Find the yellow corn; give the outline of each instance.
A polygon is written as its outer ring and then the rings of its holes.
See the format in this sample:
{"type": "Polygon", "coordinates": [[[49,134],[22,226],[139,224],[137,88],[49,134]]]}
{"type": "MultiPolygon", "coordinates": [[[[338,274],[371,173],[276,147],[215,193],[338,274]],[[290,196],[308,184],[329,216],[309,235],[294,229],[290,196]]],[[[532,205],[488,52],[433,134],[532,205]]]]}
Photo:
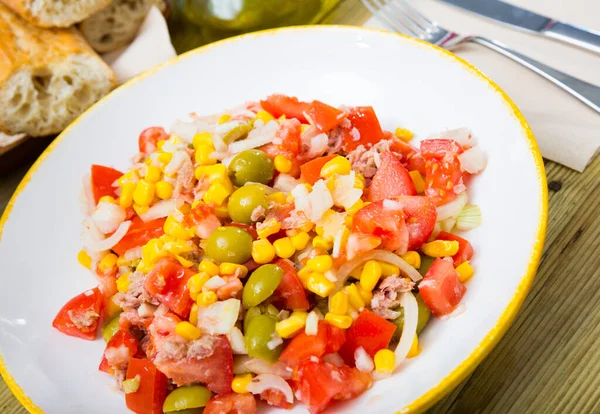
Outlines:
{"type": "Polygon", "coordinates": [[[328,178],[334,175],[334,174],[343,175],[349,174],[351,170],[351,164],[349,160],[341,156],[337,156],[326,163],[322,168],[320,172],[320,176],[324,178],[328,178]]]}
{"type": "Polygon", "coordinates": [[[126,266],[130,264],[130,262],[126,261],[125,257],[123,256],[119,256],[117,260],[117,267],[126,266]]]}
{"type": "Polygon", "coordinates": [[[327,297],[335,288],[334,283],[327,279],[323,273],[313,272],[308,275],[306,282],[306,288],[312,292],[322,297],[327,297]]]}
{"type": "Polygon", "coordinates": [[[78,262],[83,266],[89,269],[91,268],[92,259],[91,258],[87,253],[86,251],[82,250],[80,250],[77,256],[78,262]]]}
{"type": "Polygon", "coordinates": [[[108,195],[100,197],[99,202],[107,202],[113,204],[117,204],[117,202],[114,197],[108,195]]]}
{"type": "Polygon", "coordinates": [[[148,273],[153,270],[153,265],[147,264],[144,260],[140,260],[135,270],[144,273],[148,273]]]}
{"type": "Polygon", "coordinates": [[[374,359],[375,368],[376,372],[381,373],[389,373],[393,371],[395,363],[395,356],[394,352],[388,349],[381,349],[375,354],[374,359]]]}
{"type": "Polygon", "coordinates": [[[373,296],[372,292],[363,288],[360,284],[361,283],[356,283],[357,288],[359,293],[366,304],[370,304],[373,297],[373,296]]]}
{"type": "Polygon", "coordinates": [[[214,182],[218,180],[224,181],[228,180],[228,174],[227,167],[223,164],[219,163],[219,164],[208,166],[197,166],[194,172],[196,179],[200,179],[204,177],[208,178],[209,182],[214,182]]]}
{"type": "Polygon", "coordinates": [[[262,225],[258,226],[257,231],[259,238],[264,239],[274,234],[278,233],[281,229],[281,223],[274,218],[272,218],[262,223],[262,225]]]}
{"type": "Polygon", "coordinates": [[[458,279],[461,283],[464,283],[471,279],[474,273],[474,269],[473,268],[468,261],[466,261],[461,264],[455,269],[458,273],[459,274],[458,279]]]}
{"type": "Polygon", "coordinates": [[[302,267],[298,272],[298,276],[303,285],[306,286],[308,279],[308,278],[312,272],[306,267],[302,267]]]}
{"type": "Polygon", "coordinates": [[[169,152],[163,152],[165,153],[160,153],[157,157],[158,161],[165,165],[167,165],[171,160],[173,156],[173,154],[169,152]]]}
{"type": "Polygon", "coordinates": [[[224,203],[223,205],[214,207],[215,215],[220,218],[224,218],[229,219],[229,216],[226,203],[225,205],[224,203]]]}
{"type": "Polygon", "coordinates": [[[195,155],[195,162],[200,165],[204,166],[215,165],[218,161],[210,156],[215,151],[213,147],[205,144],[201,144],[196,148],[195,155]]]}
{"type": "Polygon", "coordinates": [[[420,254],[418,252],[414,251],[409,251],[400,257],[410,265],[416,268],[420,268],[421,260],[420,254]]]}
{"type": "Polygon", "coordinates": [[[192,140],[192,143],[195,149],[198,149],[200,145],[214,146],[213,145],[212,136],[210,133],[206,132],[201,132],[203,133],[199,133],[195,134],[192,140]]]}
{"type": "Polygon", "coordinates": [[[210,276],[217,276],[219,273],[219,266],[213,262],[209,260],[202,260],[199,265],[198,267],[199,271],[205,272],[210,276]]]}
{"type": "Polygon", "coordinates": [[[241,394],[248,393],[247,386],[253,379],[253,375],[249,373],[248,374],[238,375],[234,376],[231,386],[233,392],[241,394]]]}
{"type": "Polygon", "coordinates": [[[181,241],[168,241],[170,242],[165,242],[163,246],[163,250],[164,250],[175,255],[179,255],[179,254],[191,252],[193,249],[193,247],[181,241]]]}
{"type": "Polygon", "coordinates": [[[360,279],[360,286],[369,292],[373,290],[377,284],[381,276],[382,272],[381,266],[376,260],[370,260],[365,263],[360,279]]]}
{"type": "Polygon", "coordinates": [[[139,177],[135,171],[129,171],[126,173],[117,180],[118,185],[122,188],[126,182],[132,182],[135,184],[139,179],[139,177]]]}
{"type": "Polygon", "coordinates": [[[278,335],[283,338],[290,338],[300,332],[305,326],[308,313],[304,312],[293,312],[290,317],[281,321],[276,323],[275,328],[278,335]]]}
{"type": "Polygon", "coordinates": [[[358,288],[356,284],[350,284],[344,288],[348,295],[348,300],[350,305],[356,309],[360,310],[365,307],[366,303],[360,293],[358,288]]]}
{"type": "Polygon", "coordinates": [[[292,165],[291,161],[286,157],[282,155],[277,155],[274,159],[274,163],[275,169],[281,173],[287,173],[291,171],[292,165]]]}
{"type": "Polygon", "coordinates": [[[427,255],[431,257],[440,257],[453,256],[458,252],[459,248],[459,243],[456,241],[440,240],[436,240],[431,242],[423,244],[421,248],[423,252],[427,255]]]}
{"type": "Polygon", "coordinates": [[[319,255],[308,260],[306,264],[307,267],[314,272],[319,272],[324,273],[329,270],[330,270],[333,265],[333,261],[330,255],[319,255]]]}
{"type": "Polygon", "coordinates": [[[267,200],[273,202],[277,204],[285,204],[286,202],[286,198],[287,198],[285,194],[281,192],[274,192],[268,195],[267,196],[267,200]]]}
{"type": "Polygon", "coordinates": [[[169,215],[166,220],[164,224],[164,230],[166,234],[171,236],[177,239],[188,240],[191,238],[190,234],[183,225],[183,224],[177,221],[173,216],[169,215]]]}
{"type": "Polygon", "coordinates": [[[142,206],[135,204],[133,205],[133,209],[138,216],[143,214],[147,212],[148,211],[150,207],[148,206],[142,206]]]}
{"type": "Polygon", "coordinates": [[[259,119],[262,120],[265,124],[275,119],[273,115],[272,115],[268,112],[264,110],[260,110],[256,115],[255,121],[259,119]]]}
{"type": "Polygon", "coordinates": [[[329,312],[335,314],[340,315],[344,315],[348,312],[349,304],[349,298],[346,292],[341,291],[336,293],[331,297],[329,307],[329,312]]]}
{"type": "Polygon", "coordinates": [[[199,293],[197,297],[196,302],[199,306],[207,307],[213,304],[217,301],[217,294],[213,291],[208,291],[200,293],[199,293]]]}
{"type": "Polygon", "coordinates": [[[147,167],[147,171],[145,176],[145,180],[149,182],[155,183],[159,181],[161,177],[162,174],[160,168],[151,165],[147,167]]]}
{"type": "Polygon", "coordinates": [[[160,181],[156,183],[156,194],[160,199],[165,200],[169,199],[172,197],[173,191],[173,186],[170,182],[160,181]]]}
{"type": "Polygon", "coordinates": [[[350,217],[351,216],[354,215],[356,212],[365,206],[365,202],[359,199],[356,203],[355,203],[348,209],[346,211],[350,217]]]}
{"type": "Polygon", "coordinates": [[[192,276],[188,279],[187,286],[190,293],[194,293],[196,294],[202,291],[202,288],[204,285],[211,277],[208,273],[202,271],[192,276]]]}
{"type": "Polygon", "coordinates": [[[300,227],[300,231],[301,230],[307,233],[311,231],[313,228],[315,223],[309,222],[300,227]]]}
{"type": "Polygon", "coordinates": [[[182,214],[187,214],[189,213],[191,209],[191,205],[187,203],[183,203],[178,209],[182,214]]]}
{"type": "Polygon", "coordinates": [[[347,315],[339,315],[328,312],[325,316],[325,321],[332,325],[342,329],[348,329],[351,325],[353,321],[351,317],[347,315]]]}
{"type": "Polygon", "coordinates": [[[407,358],[411,358],[417,356],[421,351],[420,346],[419,348],[419,343],[417,334],[415,333],[414,339],[412,343],[411,347],[407,355],[407,358]]]}
{"type": "Polygon", "coordinates": [[[301,124],[301,133],[304,133],[309,127],[310,129],[310,124],[301,124]]]}
{"type": "Polygon", "coordinates": [[[232,119],[231,115],[227,114],[222,114],[224,115],[221,115],[218,121],[218,124],[223,124],[227,122],[232,119]]]}
{"type": "Polygon", "coordinates": [[[291,239],[288,237],[283,237],[283,238],[276,240],[273,245],[276,255],[284,259],[290,258],[295,252],[291,239]]]}
{"type": "Polygon", "coordinates": [[[253,241],[252,245],[251,254],[254,261],[259,264],[265,264],[270,262],[274,259],[275,255],[275,250],[272,244],[266,239],[261,239],[253,241]]]}
{"type": "Polygon", "coordinates": [[[324,230],[323,226],[315,226],[315,231],[319,236],[323,236],[324,232],[324,230]]]}
{"type": "Polygon", "coordinates": [[[395,275],[399,275],[400,273],[399,267],[388,263],[379,261],[380,262],[378,262],[381,268],[382,276],[386,276],[384,277],[395,275]]]}
{"type": "Polygon", "coordinates": [[[126,292],[129,288],[129,277],[131,273],[132,272],[128,272],[128,273],[121,275],[116,281],[117,290],[120,292],[126,292]]]}
{"type": "Polygon", "coordinates": [[[162,150],[162,148],[166,141],[164,140],[159,140],[156,145],[159,150],[162,150]]]}
{"type": "Polygon", "coordinates": [[[158,260],[166,255],[163,251],[163,244],[160,240],[155,238],[148,241],[142,248],[142,255],[143,261],[149,265],[154,265],[158,260]]]}
{"type": "Polygon", "coordinates": [[[362,190],[364,190],[365,186],[365,179],[363,175],[359,173],[356,173],[355,176],[354,183],[353,187],[362,190]]]}
{"type": "Polygon", "coordinates": [[[149,206],[152,202],[154,198],[155,192],[155,184],[144,180],[140,180],[137,184],[135,189],[133,193],[133,200],[137,205],[142,206],[149,206]]]}
{"type": "Polygon", "coordinates": [[[310,240],[310,237],[308,233],[303,231],[301,231],[296,234],[290,237],[293,246],[297,251],[302,250],[307,247],[308,244],[310,240]]]}
{"type": "Polygon", "coordinates": [[[119,205],[124,208],[132,207],[133,203],[133,195],[136,188],[136,182],[125,182],[121,188],[121,194],[119,198],[119,205]]]}
{"type": "Polygon", "coordinates": [[[312,246],[315,247],[319,247],[329,251],[333,248],[333,241],[329,240],[326,239],[321,236],[315,236],[312,241],[312,246]]]}
{"type": "Polygon", "coordinates": [[[177,335],[186,339],[191,340],[195,340],[201,337],[201,333],[200,329],[190,323],[191,322],[183,321],[177,324],[175,331],[177,335]]]}
{"type": "Polygon", "coordinates": [[[192,267],[194,264],[194,262],[186,259],[185,258],[181,256],[176,254],[175,257],[178,261],[183,267],[188,268],[192,267]]]}
{"type": "Polygon", "coordinates": [[[410,141],[413,137],[414,136],[413,132],[409,130],[404,128],[399,127],[395,129],[395,133],[394,135],[399,138],[403,141],[406,142],[410,141]]]}
{"type": "Polygon", "coordinates": [[[103,257],[98,266],[100,272],[104,273],[109,271],[115,267],[117,262],[118,256],[112,253],[108,253],[103,257]]]}
{"type": "Polygon", "coordinates": [[[246,266],[239,264],[225,262],[220,264],[219,269],[219,275],[235,275],[239,271],[239,276],[237,277],[244,278],[248,273],[248,269],[246,266]]]}
{"type": "Polygon", "coordinates": [[[105,301],[105,306],[102,312],[105,317],[109,320],[117,314],[121,312],[123,312],[122,311],[121,307],[114,302],[114,296],[107,301],[105,301]]]}
{"type": "Polygon", "coordinates": [[[189,317],[189,321],[192,325],[196,326],[198,322],[198,312],[199,306],[195,303],[194,303],[191,308],[189,317]]]}
{"type": "Polygon", "coordinates": [[[233,188],[228,178],[226,181],[216,181],[211,184],[208,189],[203,196],[203,201],[210,204],[222,205],[225,200],[233,191],[233,188]]]}
{"type": "Polygon", "coordinates": [[[418,170],[413,170],[409,172],[409,174],[415,187],[417,193],[419,194],[424,192],[425,188],[425,183],[421,174],[418,170]]]}

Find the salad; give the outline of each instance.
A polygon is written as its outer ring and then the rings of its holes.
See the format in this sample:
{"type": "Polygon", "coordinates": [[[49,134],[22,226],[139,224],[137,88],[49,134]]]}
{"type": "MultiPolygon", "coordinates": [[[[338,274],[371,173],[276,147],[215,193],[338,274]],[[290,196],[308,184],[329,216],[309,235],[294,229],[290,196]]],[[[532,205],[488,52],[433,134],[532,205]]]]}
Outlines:
{"type": "Polygon", "coordinates": [[[99,326],[106,345],[98,370],[114,376],[129,409],[140,414],[187,412],[255,414],[259,399],[275,407],[289,408],[298,401],[316,414],[338,401],[352,399],[369,389],[374,382],[398,372],[405,360],[419,355],[419,336],[432,315],[443,318],[457,310],[473,272],[471,243],[452,231],[477,228],[482,218],[477,205],[468,205],[467,186],[471,177],[485,168],[485,158],[466,128],[437,134],[412,146],[410,130],[383,131],[373,107],[334,107],[319,101],[305,102],[283,95],[272,95],[259,102],[250,102],[221,114],[202,116],[192,113],[188,122],[176,121],[168,134],[162,127],[150,127],[141,132],[132,166],[126,173],[96,164],[84,179],[81,201],[85,216],[78,260],[93,273],[99,284],[70,300],[55,317],[52,325],[64,334],[89,340],[96,340],[99,326]]]}

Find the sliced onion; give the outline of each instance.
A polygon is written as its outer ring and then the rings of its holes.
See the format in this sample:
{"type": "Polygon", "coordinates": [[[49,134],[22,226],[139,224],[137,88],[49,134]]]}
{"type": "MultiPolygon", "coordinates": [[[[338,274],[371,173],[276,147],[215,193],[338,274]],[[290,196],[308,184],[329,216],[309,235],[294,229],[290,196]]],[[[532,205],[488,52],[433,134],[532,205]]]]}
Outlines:
{"type": "Polygon", "coordinates": [[[181,150],[174,152],[172,158],[170,162],[165,166],[164,171],[166,175],[174,175],[178,171],[179,171],[186,161],[191,162],[190,158],[186,152],[181,150]]]}
{"type": "Polygon", "coordinates": [[[152,305],[148,303],[144,302],[139,306],[138,311],[138,315],[141,317],[153,317],[157,309],[157,306],[152,305]]]}
{"type": "MultiPolygon", "coordinates": [[[[110,236],[102,240],[94,240],[93,237],[86,237],[84,234],[84,246],[87,251],[97,252],[111,249],[113,247],[126,235],[131,225],[131,221],[126,221],[121,223],[115,232],[110,236]]],[[[89,219],[89,225],[96,226],[89,219]]],[[[83,225],[86,226],[85,220],[83,225]]]]}
{"type": "Polygon", "coordinates": [[[402,292],[401,305],[404,311],[404,323],[401,335],[400,340],[395,350],[395,370],[405,360],[414,340],[416,332],[418,320],[418,305],[415,298],[411,292],[402,292]]]}
{"type": "Polygon", "coordinates": [[[232,120],[232,121],[225,122],[221,124],[217,124],[214,129],[216,133],[221,135],[223,136],[235,128],[243,124],[239,121],[232,120]]]}
{"type": "Polygon", "coordinates": [[[232,350],[235,355],[245,355],[248,353],[245,344],[244,337],[240,329],[234,326],[229,335],[228,336],[231,346],[232,350]]]}
{"type": "Polygon", "coordinates": [[[95,201],[92,188],[91,179],[91,174],[87,173],[83,178],[82,185],[82,190],[80,196],[80,208],[83,214],[87,216],[91,214],[94,209],[95,205],[95,201]]]}
{"type": "Polygon", "coordinates": [[[219,334],[230,334],[238,319],[240,307],[240,301],[236,299],[229,299],[224,301],[219,301],[207,307],[200,307],[198,311],[198,320],[197,325],[202,331],[212,335],[219,334]]]}
{"type": "Polygon", "coordinates": [[[259,358],[254,358],[246,356],[235,357],[234,366],[234,374],[241,374],[249,372],[257,374],[272,374],[277,375],[285,379],[291,379],[292,374],[292,370],[287,367],[284,363],[278,362],[271,364],[266,360],[259,358]]]}
{"type": "Polygon", "coordinates": [[[142,248],[143,247],[139,246],[128,250],[124,253],[124,257],[125,261],[130,262],[134,260],[141,259],[142,257],[142,248]]]}
{"type": "Polygon", "coordinates": [[[317,314],[313,311],[311,311],[308,315],[306,320],[305,327],[305,334],[311,336],[316,336],[318,332],[318,326],[319,318],[317,314]]]}
{"type": "Polygon", "coordinates": [[[161,302],[154,313],[155,316],[162,316],[166,315],[169,311],[169,310],[168,306],[161,302]]]}
{"type": "Polygon", "coordinates": [[[358,370],[365,373],[371,373],[374,369],[374,362],[370,355],[366,352],[362,346],[356,349],[354,354],[355,360],[355,365],[358,370]]]}
{"type": "Polygon", "coordinates": [[[272,374],[260,374],[253,379],[246,387],[248,391],[254,394],[259,394],[267,390],[272,389],[277,390],[283,393],[288,403],[293,403],[294,399],[293,392],[289,384],[280,376],[272,374]]]}
{"type": "Polygon", "coordinates": [[[309,144],[309,149],[306,155],[307,158],[314,158],[320,156],[327,150],[328,146],[328,136],[324,133],[320,133],[310,139],[309,144]]]}
{"type": "Polygon", "coordinates": [[[339,268],[337,275],[336,291],[341,290],[349,274],[357,267],[370,260],[376,260],[385,262],[399,267],[402,272],[403,272],[415,282],[421,281],[422,277],[419,272],[400,257],[390,252],[383,250],[374,250],[364,254],[346,263],[339,268]]]}
{"type": "Polygon", "coordinates": [[[159,201],[151,207],[144,213],[140,214],[140,218],[146,223],[153,220],[160,218],[167,217],[171,212],[177,208],[177,201],[174,199],[170,199],[168,200],[163,200],[159,201]]]}
{"type": "Polygon", "coordinates": [[[441,133],[433,134],[430,138],[442,138],[455,140],[458,143],[464,148],[469,148],[476,144],[473,138],[471,130],[464,127],[460,128],[439,132],[441,133]]]}
{"type": "Polygon", "coordinates": [[[457,218],[460,213],[468,201],[468,196],[466,192],[460,192],[455,199],[450,202],[443,205],[437,207],[437,221],[441,221],[451,217],[457,218]]]}
{"type": "Polygon", "coordinates": [[[188,142],[192,142],[194,136],[198,131],[197,125],[192,122],[184,122],[180,120],[176,120],[171,127],[170,133],[178,136],[182,138],[188,142]]]}
{"type": "Polygon", "coordinates": [[[261,146],[272,142],[273,139],[278,128],[278,123],[275,121],[269,121],[266,125],[257,127],[251,131],[249,133],[247,138],[242,140],[231,143],[228,148],[233,155],[243,151],[261,146]]]}
{"type": "Polygon", "coordinates": [[[102,233],[107,234],[114,232],[125,219],[126,215],[125,209],[119,205],[108,202],[99,202],[90,217],[93,222],[102,233]]]}
{"type": "Polygon", "coordinates": [[[275,180],[273,186],[275,190],[287,193],[291,192],[299,183],[295,178],[290,175],[286,174],[279,174],[275,180]]]}
{"type": "Polygon", "coordinates": [[[477,173],[481,171],[486,167],[487,163],[485,155],[477,145],[459,154],[457,158],[460,162],[461,171],[465,171],[471,174],[477,173]]]}

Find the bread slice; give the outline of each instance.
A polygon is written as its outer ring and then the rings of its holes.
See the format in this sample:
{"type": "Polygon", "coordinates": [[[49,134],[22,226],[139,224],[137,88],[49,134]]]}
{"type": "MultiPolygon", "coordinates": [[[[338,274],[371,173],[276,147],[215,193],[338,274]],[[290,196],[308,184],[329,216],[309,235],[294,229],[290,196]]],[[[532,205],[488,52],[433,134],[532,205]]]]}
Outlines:
{"type": "Polygon", "coordinates": [[[0,1],[31,23],[40,27],[68,27],[83,20],[108,5],[111,0],[0,0],[0,1]]]}
{"type": "Polygon", "coordinates": [[[86,109],[112,89],[115,84],[114,75],[110,69],[90,47],[76,29],[42,29],[31,25],[16,15],[5,6],[0,5],[0,130],[10,135],[25,133],[30,136],[41,136],[58,133],[86,109]]]}
{"type": "Polygon", "coordinates": [[[27,136],[25,134],[9,135],[4,134],[0,131],[0,155],[2,155],[26,140],[27,140],[27,136]]]}
{"type": "Polygon", "coordinates": [[[129,43],[135,36],[139,28],[150,8],[154,5],[158,7],[160,11],[164,13],[167,7],[165,0],[113,0],[110,5],[91,16],[82,22],[79,27],[82,34],[93,48],[100,53],[104,53],[113,51],[129,43]]]}

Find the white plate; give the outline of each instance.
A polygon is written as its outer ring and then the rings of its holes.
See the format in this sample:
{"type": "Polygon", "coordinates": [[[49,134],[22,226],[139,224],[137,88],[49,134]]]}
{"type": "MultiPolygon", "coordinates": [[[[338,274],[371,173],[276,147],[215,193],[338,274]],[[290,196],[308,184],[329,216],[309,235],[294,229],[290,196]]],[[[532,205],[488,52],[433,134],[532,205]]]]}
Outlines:
{"type": "MultiPolygon", "coordinates": [[[[495,345],[510,324],[530,288],[540,257],[547,219],[547,191],[542,160],[529,127],[516,107],[495,84],[460,58],[425,43],[386,32],[347,27],[306,27],[267,31],[222,41],[183,55],[121,87],[84,114],[60,136],[40,158],[19,187],[0,221],[0,258],[2,277],[0,305],[0,354],[5,358],[0,370],[16,396],[31,412],[66,413],[126,413],[124,397],[111,388],[112,378],[96,370],[105,344],[101,340],[87,342],[62,335],[50,326],[54,315],[69,298],[95,285],[94,279],[77,261],[81,217],[78,200],[81,178],[93,162],[125,169],[136,150],[138,133],[149,125],[168,125],[192,111],[202,114],[212,113],[275,93],[293,94],[304,100],[319,99],[330,104],[373,105],[386,130],[401,125],[416,132],[419,139],[431,132],[463,126],[471,128],[488,158],[488,167],[468,188],[472,203],[479,204],[483,213],[483,225],[467,234],[476,251],[473,263],[476,270],[463,302],[467,309],[457,317],[432,321],[420,339],[422,354],[404,364],[397,376],[381,381],[355,401],[334,407],[331,412],[366,412],[419,411],[431,405],[461,381],[495,345]]],[[[299,406],[292,412],[307,412],[299,406]]]]}

